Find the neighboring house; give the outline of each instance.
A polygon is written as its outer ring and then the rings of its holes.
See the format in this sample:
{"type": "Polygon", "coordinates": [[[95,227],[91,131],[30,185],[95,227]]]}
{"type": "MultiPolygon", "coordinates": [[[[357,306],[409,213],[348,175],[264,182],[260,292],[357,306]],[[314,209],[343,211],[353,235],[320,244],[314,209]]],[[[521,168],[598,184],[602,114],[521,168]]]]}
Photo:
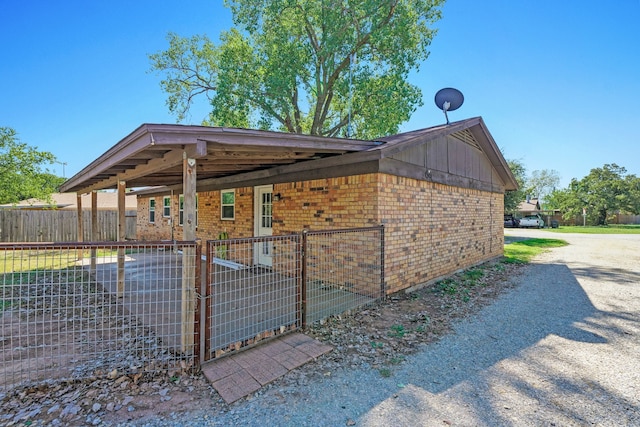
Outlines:
{"type": "Polygon", "coordinates": [[[62,186],[65,191],[85,191],[112,187],[125,180],[127,187],[157,186],[138,191],[138,240],[182,239],[184,157],[192,158],[197,175],[197,239],[217,239],[223,231],[231,238],[296,233],[304,229],[319,230],[339,229],[383,224],[385,228],[385,280],[387,293],[420,286],[456,271],[503,255],[503,191],[518,189],[515,179],[482,119],[479,117],[382,138],[375,141],[362,141],[262,131],[175,125],[143,125],[62,186]]]}
{"type": "Polygon", "coordinates": [[[532,198],[527,197],[527,199],[519,204],[516,210],[519,217],[523,217],[529,215],[541,212],[541,206],[538,199],[532,198]]]}
{"type": "MultiPolygon", "coordinates": [[[[0,209],[46,210],[52,209],[63,210],[77,210],[77,193],[53,193],[51,196],[51,201],[36,199],[27,199],[15,204],[8,204],[0,205],[0,209]]],[[[98,210],[117,210],[117,198],[118,194],[114,192],[97,192],[97,198],[98,210]]],[[[126,195],[125,200],[126,210],[131,210],[135,211],[137,208],[137,197],[134,195],[126,195]]],[[[91,207],[91,194],[83,194],[81,198],[82,209],[88,209],[91,207]]]]}

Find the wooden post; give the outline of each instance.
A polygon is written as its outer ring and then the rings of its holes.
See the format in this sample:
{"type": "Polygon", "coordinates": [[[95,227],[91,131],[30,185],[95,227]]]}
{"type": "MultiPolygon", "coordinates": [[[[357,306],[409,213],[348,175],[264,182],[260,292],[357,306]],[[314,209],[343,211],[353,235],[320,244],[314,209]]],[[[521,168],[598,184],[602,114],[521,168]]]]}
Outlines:
{"type": "MultiPolygon", "coordinates": [[[[79,193],[77,193],[77,242],[84,242],[84,231],[82,201],[82,195],[79,193]]],[[[77,252],[77,256],[78,260],[83,260],[83,250],[81,247],[77,252]]]]}
{"type": "MultiPolygon", "coordinates": [[[[195,329],[194,321],[195,315],[196,294],[195,289],[196,281],[196,251],[193,246],[183,247],[182,280],[181,321],[181,337],[182,351],[186,353],[191,353],[194,351],[195,329]]],[[[196,160],[187,158],[186,151],[183,155],[183,195],[184,199],[183,210],[183,241],[195,241],[196,235],[196,160]]]]}
{"type": "MultiPolygon", "coordinates": [[[[118,226],[117,239],[119,243],[125,240],[125,234],[126,230],[125,223],[125,209],[126,181],[118,181],[117,191],[118,217],[118,226]]],[[[117,252],[117,297],[123,297],[125,285],[125,268],[124,264],[125,258],[125,252],[123,247],[118,247],[117,252]]]]}
{"type": "MultiPolygon", "coordinates": [[[[91,195],[91,241],[95,243],[98,239],[98,232],[97,209],[98,211],[97,202],[97,192],[92,190],[91,195]]],[[[91,247],[91,260],[90,271],[95,273],[96,269],[96,257],[97,255],[95,247],[91,247]]]]}

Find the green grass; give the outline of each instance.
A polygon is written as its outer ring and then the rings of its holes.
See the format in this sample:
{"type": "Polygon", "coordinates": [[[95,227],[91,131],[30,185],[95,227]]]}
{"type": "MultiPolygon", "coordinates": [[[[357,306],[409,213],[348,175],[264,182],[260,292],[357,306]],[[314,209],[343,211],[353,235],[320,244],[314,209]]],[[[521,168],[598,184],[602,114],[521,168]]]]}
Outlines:
{"type": "Polygon", "coordinates": [[[591,234],[640,234],[640,225],[634,225],[619,225],[597,226],[563,226],[555,229],[551,228],[544,230],[558,233],[568,233],[591,234]]]}
{"type": "Polygon", "coordinates": [[[26,250],[24,251],[6,251],[0,260],[0,273],[14,273],[42,270],[57,270],[67,268],[75,265],[77,258],[77,250],[51,251],[32,251],[26,250]]]}
{"type": "Polygon", "coordinates": [[[532,258],[550,248],[560,247],[568,245],[566,241],[559,239],[532,238],[530,239],[514,242],[505,246],[504,251],[504,262],[511,263],[526,263],[530,262],[532,258]]]}

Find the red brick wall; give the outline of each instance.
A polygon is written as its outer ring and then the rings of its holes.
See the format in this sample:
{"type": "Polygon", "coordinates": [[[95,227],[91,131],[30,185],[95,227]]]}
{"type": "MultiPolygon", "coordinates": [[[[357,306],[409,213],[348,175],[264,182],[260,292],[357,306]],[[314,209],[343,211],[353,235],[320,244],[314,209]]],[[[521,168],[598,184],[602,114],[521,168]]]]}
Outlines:
{"type": "Polygon", "coordinates": [[[389,175],[380,175],[379,216],[385,227],[385,271],[388,293],[421,285],[440,277],[503,254],[503,195],[476,190],[461,188],[389,175]]]}
{"type": "MultiPolygon", "coordinates": [[[[196,236],[204,241],[218,238],[220,232],[226,231],[230,238],[249,237],[253,236],[253,187],[235,188],[235,220],[221,220],[221,200],[220,191],[202,192],[198,193],[198,223],[196,231],[196,236]]],[[[155,223],[149,223],[149,197],[138,198],[137,235],[138,240],[168,240],[172,238],[172,232],[169,218],[163,217],[163,196],[156,196],[156,206],[155,223]]],[[[171,219],[174,225],[173,236],[174,240],[181,240],[183,227],[179,225],[179,194],[172,197],[171,219]]]]}
{"type": "Polygon", "coordinates": [[[274,203],[274,234],[298,233],[304,229],[317,230],[337,229],[379,225],[377,218],[377,192],[376,173],[356,176],[326,179],[274,185],[274,193],[281,194],[281,200],[274,203]]]}
{"type": "Polygon", "coordinates": [[[470,189],[465,189],[384,174],[368,174],[359,176],[309,181],[279,185],[274,188],[274,192],[281,192],[282,200],[276,203],[274,209],[274,234],[297,232],[305,228],[317,230],[370,226],[381,223],[385,225],[385,272],[387,289],[390,293],[424,284],[432,280],[503,254],[503,195],[470,189]]]}
{"type": "MultiPolygon", "coordinates": [[[[273,218],[273,235],[280,235],[300,232],[304,229],[323,230],[385,225],[385,279],[388,293],[422,285],[435,279],[501,255],[503,251],[503,194],[470,189],[466,189],[385,174],[367,174],[357,176],[307,181],[274,185],[274,194],[280,194],[280,200],[274,201],[273,218]]],[[[236,219],[232,221],[220,221],[220,191],[199,193],[199,204],[197,236],[203,240],[216,239],[220,231],[227,231],[231,238],[253,236],[253,187],[236,189],[236,219]]],[[[148,240],[171,239],[171,231],[166,219],[162,218],[162,197],[157,197],[156,224],[148,224],[148,199],[140,199],[138,205],[138,238],[148,240]]],[[[175,239],[181,239],[183,228],[178,226],[178,195],[173,200],[173,214],[175,218],[175,239]]]]}

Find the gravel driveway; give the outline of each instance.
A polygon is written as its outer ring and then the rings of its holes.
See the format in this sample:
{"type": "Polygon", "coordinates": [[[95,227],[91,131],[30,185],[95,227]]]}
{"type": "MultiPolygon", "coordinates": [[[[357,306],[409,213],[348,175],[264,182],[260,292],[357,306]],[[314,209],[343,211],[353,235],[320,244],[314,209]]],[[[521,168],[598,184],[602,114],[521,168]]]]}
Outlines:
{"type": "Polygon", "coordinates": [[[640,424],[640,235],[561,235],[540,230],[506,230],[506,235],[560,238],[569,241],[569,246],[555,249],[538,257],[520,279],[522,283],[474,316],[458,324],[455,332],[410,357],[388,378],[383,378],[376,369],[341,371],[310,378],[303,387],[272,389],[232,406],[228,412],[214,417],[201,413],[146,425],[242,426],[511,426],[572,425],[624,426],[640,424]]]}

